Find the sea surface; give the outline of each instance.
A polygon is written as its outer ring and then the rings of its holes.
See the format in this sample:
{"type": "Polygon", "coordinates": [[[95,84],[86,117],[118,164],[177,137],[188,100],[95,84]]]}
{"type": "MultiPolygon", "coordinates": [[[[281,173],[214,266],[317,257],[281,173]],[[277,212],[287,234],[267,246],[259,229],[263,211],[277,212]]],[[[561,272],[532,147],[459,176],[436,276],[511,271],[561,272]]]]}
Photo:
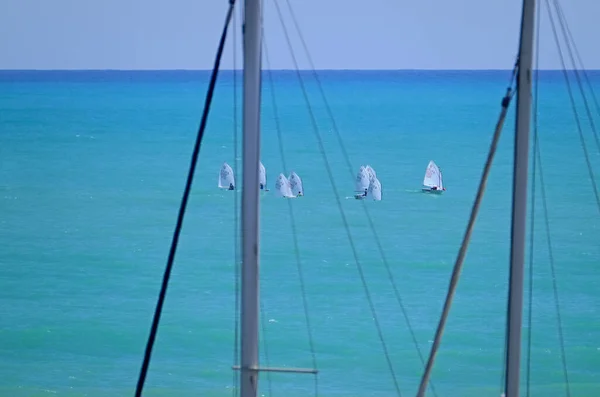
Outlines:
{"type": "MultiPolygon", "coordinates": [[[[319,395],[327,397],[397,396],[393,376],[403,396],[414,395],[424,368],[392,286],[397,287],[420,350],[427,358],[511,71],[319,71],[319,77],[351,164],[349,168],[311,71],[302,73],[317,128],[316,132],[295,71],[275,71],[263,74],[261,152],[271,190],[279,173],[297,172],[303,179],[306,196],[288,201],[265,191],[260,198],[260,278],[265,332],[261,332],[260,361],[263,366],[313,368],[297,261],[301,263],[317,367],[319,395]],[[357,168],[370,163],[383,186],[383,201],[362,201],[352,199],[357,168]],[[420,193],[425,168],[432,159],[442,168],[447,191],[440,197],[420,193]],[[358,271],[357,256],[381,332],[380,336],[358,271]],[[389,369],[381,338],[385,343],[394,374],[389,369]],[[345,214],[354,250],[339,210],[345,214]],[[281,152],[276,120],[281,128],[281,152]],[[290,202],[296,227],[291,226],[290,202]],[[385,262],[393,275],[392,285],[385,262]]],[[[3,71],[0,77],[0,396],[133,396],[180,204],[209,78],[209,72],[3,71]]],[[[533,249],[527,242],[522,362],[523,396],[526,390],[527,358],[530,350],[530,396],[566,396],[553,283],[557,288],[571,396],[600,396],[600,215],[564,79],[560,72],[541,72],[539,87],[539,141],[548,217],[544,215],[540,178],[536,179],[533,249]],[[529,328],[529,266],[533,251],[533,301],[529,328]],[[545,224],[548,219],[555,272],[553,280],[545,224]]],[[[220,73],[144,392],[146,396],[232,396],[234,379],[235,279],[235,227],[241,220],[233,205],[241,203],[241,74],[220,73]],[[237,192],[217,190],[218,171],[224,161],[236,169],[237,192]]],[[[431,380],[438,396],[499,396],[501,391],[508,278],[515,100],[505,125],[431,380]]],[[[290,397],[314,395],[314,375],[261,373],[260,395],[290,397]]],[[[571,83],[596,184],[600,185],[600,155],[575,80],[571,83]]],[[[600,71],[589,75],[600,97],[600,71]]],[[[596,125],[600,128],[600,115],[590,102],[596,125]]]]}

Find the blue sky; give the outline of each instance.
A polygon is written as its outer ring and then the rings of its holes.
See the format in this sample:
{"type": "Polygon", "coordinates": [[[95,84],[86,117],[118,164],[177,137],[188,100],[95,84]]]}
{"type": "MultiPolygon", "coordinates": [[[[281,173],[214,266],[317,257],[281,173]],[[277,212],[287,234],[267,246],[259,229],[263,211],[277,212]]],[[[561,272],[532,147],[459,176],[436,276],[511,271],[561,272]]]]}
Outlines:
{"type": "MultiPolygon", "coordinates": [[[[0,69],[209,69],[212,64],[227,5],[227,0],[51,0],[2,0],[0,7],[0,69]]],[[[509,69],[512,65],[517,47],[521,0],[290,0],[317,68],[322,69],[509,69]]],[[[562,6],[587,69],[600,69],[600,52],[596,41],[600,39],[600,0],[561,0],[562,6]]],[[[265,31],[272,69],[291,69],[293,65],[272,0],[265,0],[265,31]]],[[[559,68],[560,64],[547,16],[545,1],[539,1],[543,15],[542,22],[540,68],[559,68]]],[[[292,31],[295,51],[303,69],[308,67],[288,13],[285,0],[277,0],[285,15],[286,26],[292,31]]],[[[222,67],[230,70],[232,66],[232,47],[230,42],[222,67]]]]}

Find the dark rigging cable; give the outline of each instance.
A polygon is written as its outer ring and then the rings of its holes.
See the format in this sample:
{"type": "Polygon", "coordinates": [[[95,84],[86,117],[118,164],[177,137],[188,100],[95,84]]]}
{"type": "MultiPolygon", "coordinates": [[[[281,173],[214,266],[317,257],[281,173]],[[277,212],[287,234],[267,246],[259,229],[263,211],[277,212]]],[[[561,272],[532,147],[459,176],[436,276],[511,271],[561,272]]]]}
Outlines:
{"type": "MultiPolygon", "coordinates": [[[[387,258],[366,203],[362,200],[361,203],[378,248],[379,253],[387,273],[388,279],[390,282],[397,302],[404,318],[413,343],[423,366],[425,366],[425,361],[422,353],[415,333],[410,321],[407,310],[402,300],[400,292],[396,284],[391,267],[387,258]]],[[[350,158],[346,150],[344,143],[322,85],[318,73],[317,73],[309,50],[301,30],[290,1],[285,0],[290,13],[292,21],[298,34],[313,75],[330,120],[332,124],[332,128],[335,133],[351,177],[354,178],[350,158]]],[[[437,395],[433,382],[429,382],[433,395],[437,395]]]]}
{"type": "Polygon", "coordinates": [[[141,397],[150,362],[153,347],[156,337],[165,298],[178,243],[187,204],[193,181],[194,174],[200,149],[206,126],[218,74],[223,51],[232,14],[234,8],[235,0],[229,0],[229,5],[213,68],[212,71],[201,120],[190,164],[190,167],[179,211],[167,262],[159,295],[146,347],[142,366],[136,388],[135,397],[141,397]]]}
{"type": "Polygon", "coordinates": [[[568,375],[568,369],[567,365],[561,314],[556,275],[549,222],[546,195],[541,158],[538,142],[537,147],[537,158],[539,171],[541,192],[542,198],[542,203],[544,214],[546,237],[548,249],[552,283],[553,287],[554,302],[557,318],[557,329],[561,354],[561,360],[565,385],[566,396],[570,397],[570,387],[568,375]]]}
{"type": "MultiPolygon", "coordinates": [[[[553,290],[554,304],[557,317],[557,329],[561,354],[561,361],[564,379],[566,397],[570,397],[570,387],[564,342],[563,330],[558,290],[550,230],[546,194],[542,164],[540,149],[537,143],[537,151],[536,155],[539,167],[540,183],[544,216],[546,237],[553,290]]],[[[569,44],[566,30],[560,15],[560,6],[557,0],[554,3],[562,29],[566,39],[567,45],[572,61],[575,66],[571,49],[569,44]]],[[[578,74],[576,69],[576,75],[578,82],[585,104],[595,135],[596,133],[589,109],[578,74]]],[[[551,13],[549,4],[547,0],[548,11],[551,13]]],[[[554,32],[554,22],[550,17],[554,32]]]]}
{"type": "Polygon", "coordinates": [[[474,203],[471,212],[468,224],[453,270],[442,312],[423,376],[422,376],[417,396],[422,397],[424,396],[434,363],[436,355],[440,345],[445,326],[459,278],[462,267],[467,251],[470,239],[481,203],[484,193],[487,181],[498,143],[511,100],[514,94],[512,88],[518,68],[518,57],[517,62],[514,67],[512,73],[511,81],[506,93],[501,102],[501,112],[495,130],[474,203]]]}
{"type": "MultiPolygon", "coordinates": [[[[262,333],[261,335],[263,344],[266,366],[270,369],[270,362],[268,345],[266,321],[264,305],[264,299],[261,299],[259,304],[260,318],[260,325],[262,333]]],[[[261,16],[261,51],[264,44],[264,0],[260,0],[261,16]]],[[[271,371],[267,371],[266,373],[268,389],[268,395],[271,397],[273,396],[272,379],[272,375],[271,371]]],[[[262,73],[262,51],[261,54],[260,61],[261,63],[260,69],[262,73]]],[[[262,79],[262,74],[261,72],[261,81],[262,79]]]]}
{"type": "MultiPolygon", "coordinates": [[[[314,339],[310,320],[306,290],[304,273],[302,263],[300,258],[296,223],[291,200],[287,200],[292,231],[294,248],[301,292],[305,319],[306,323],[313,368],[318,371],[316,356],[316,351],[314,345],[314,339]]],[[[268,53],[268,49],[265,37],[263,34],[263,45],[265,58],[267,69],[267,73],[274,114],[274,118],[278,139],[280,155],[282,160],[283,169],[286,176],[288,170],[285,158],[285,152],[283,146],[282,130],[279,121],[277,103],[275,95],[275,86],[272,75],[268,53]]],[[[314,377],[315,396],[318,396],[318,372],[314,377]]]]}
{"type": "Polygon", "coordinates": [[[571,32],[570,28],[566,22],[566,18],[562,9],[561,5],[557,1],[556,5],[559,12],[560,16],[565,22],[565,24],[570,43],[573,47],[576,57],[581,67],[584,76],[586,81],[595,105],[596,111],[600,117],[600,104],[597,98],[591,82],[580,55],[576,44],[571,32]]]}
{"type": "MultiPolygon", "coordinates": [[[[570,397],[570,388],[564,343],[560,306],[554,261],[548,214],[546,194],[539,141],[537,113],[539,97],[538,93],[539,79],[538,73],[536,70],[536,86],[534,106],[535,111],[534,116],[534,142],[533,174],[531,228],[530,266],[529,275],[529,294],[528,343],[526,388],[528,397],[530,392],[531,350],[532,307],[533,295],[533,260],[535,193],[535,174],[536,168],[539,168],[539,174],[546,233],[552,282],[555,307],[557,318],[557,328],[561,353],[561,358],[566,395],[570,397]]],[[[554,3],[560,18],[561,11],[558,2],[554,3]]],[[[563,27],[563,33],[567,36],[570,32],[563,27]]],[[[536,50],[539,57],[539,41],[536,50]]],[[[568,39],[566,36],[567,46],[569,46],[568,39]]],[[[547,7],[551,6],[547,3],[547,7]]]]}
{"type": "Polygon", "coordinates": [[[336,203],[340,213],[353,255],[361,281],[378,334],[395,389],[397,395],[401,397],[401,393],[397,378],[382,330],[361,264],[358,258],[358,254],[350,231],[348,222],[343,209],[331,167],[323,143],[318,127],[317,121],[312,108],[304,82],[301,75],[296,57],[294,53],[289,34],[285,25],[280,8],[276,0],[273,0],[281,24],[283,29],[284,35],[294,66],[295,72],[299,82],[307,107],[313,131],[315,134],[321,155],[336,199],[336,203]]]}
{"type": "Polygon", "coordinates": [[[552,13],[550,1],[546,0],[546,4],[549,17],[554,38],[557,48],[562,67],[562,72],[564,76],[571,105],[573,113],[575,117],[576,124],[579,137],[587,167],[595,197],[598,210],[600,211],[600,196],[592,167],[581,125],[575,102],[564,59],[552,13]]]}
{"type": "Polygon", "coordinates": [[[585,109],[587,114],[598,151],[600,152],[600,138],[594,122],[592,114],[581,80],[580,75],[574,55],[574,52],[578,61],[581,65],[582,70],[581,71],[588,84],[596,109],[600,116],[600,107],[594,93],[593,87],[590,82],[586,72],[583,66],[581,59],[564,14],[558,0],[554,0],[554,3],[557,15],[565,41],[570,58],[573,65],[573,70],[580,90],[582,95],[585,109]]]}

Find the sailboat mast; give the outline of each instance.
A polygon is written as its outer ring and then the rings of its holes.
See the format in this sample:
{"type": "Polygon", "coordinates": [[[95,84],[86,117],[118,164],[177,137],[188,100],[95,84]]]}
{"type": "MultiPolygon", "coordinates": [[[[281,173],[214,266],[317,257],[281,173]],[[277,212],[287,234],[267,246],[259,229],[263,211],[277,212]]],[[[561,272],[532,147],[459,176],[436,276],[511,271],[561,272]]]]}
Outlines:
{"type": "Polygon", "coordinates": [[[508,342],[506,356],[506,367],[505,392],[507,397],[519,397],[521,341],[523,297],[523,289],[526,228],[528,176],[529,154],[529,139],[531,112],[532,71],[535,17],[535,0],[523,0],[521,31],[519,51],[517,86],[517,107],[514,158],[513,195],[511,237],[510,272],[507,331],[508,342]]]}
{"type": "Polygon", "coordinates": [[[241,367],[240,388],[242,397],[256,397],[258,388],[258,349],[259,327],[259,179],[260,133],[261,71],[261,0],[245,0],[243,36],[243,157],[242,212],[242,275],[241,298],[241,367]]]}

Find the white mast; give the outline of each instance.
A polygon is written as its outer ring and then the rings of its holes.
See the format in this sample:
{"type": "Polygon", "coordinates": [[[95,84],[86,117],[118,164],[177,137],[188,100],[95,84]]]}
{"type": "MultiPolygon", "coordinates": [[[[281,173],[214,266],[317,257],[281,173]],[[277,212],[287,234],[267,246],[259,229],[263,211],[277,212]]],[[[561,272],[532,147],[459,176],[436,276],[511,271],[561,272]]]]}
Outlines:
{"type": "Polygon", "coordinates": [[[517,87],[517,109],[514,158],[513,194],[511,237],[510,272],[508,312],[507,332],[508,340],[506,356],[506,369],[505,392],[507,397],[519,397],[521,339],[523,296],[523,284],[526,228],[529,152],[529,137],[531,114],[531,100],[533,51],[535,16],[535,0],[523,0],[520,44],[519,53],[517,87]]]}
{"type": "Polygon", "coordinates": [[[259,169],[260,147],[260,113],[261,91],[261,0],[245,0],[243,35],[243,82],[243,174],[242,197],[242,270],[241,303],[241,367],[240,388],[242,397],[256,397],[258,386],[259,291],[259,169]]]}
{"type": "Polygon", "coordinates": [[[258,358],[260,301],[259,296],[259,185],[260,129],[262,23],[262,0],[245,0],[243,32],[244,79],[243,100],[243,173],[242,196],[242,272],[241,305],[241,366],[234,365],[233,370],[241,370],[240,385],[241,397],[256,397],[258,388],[258,373],[263,371],[271,372],[317,374],[317,369],[289,368],[258,368],[258,358]]]}

